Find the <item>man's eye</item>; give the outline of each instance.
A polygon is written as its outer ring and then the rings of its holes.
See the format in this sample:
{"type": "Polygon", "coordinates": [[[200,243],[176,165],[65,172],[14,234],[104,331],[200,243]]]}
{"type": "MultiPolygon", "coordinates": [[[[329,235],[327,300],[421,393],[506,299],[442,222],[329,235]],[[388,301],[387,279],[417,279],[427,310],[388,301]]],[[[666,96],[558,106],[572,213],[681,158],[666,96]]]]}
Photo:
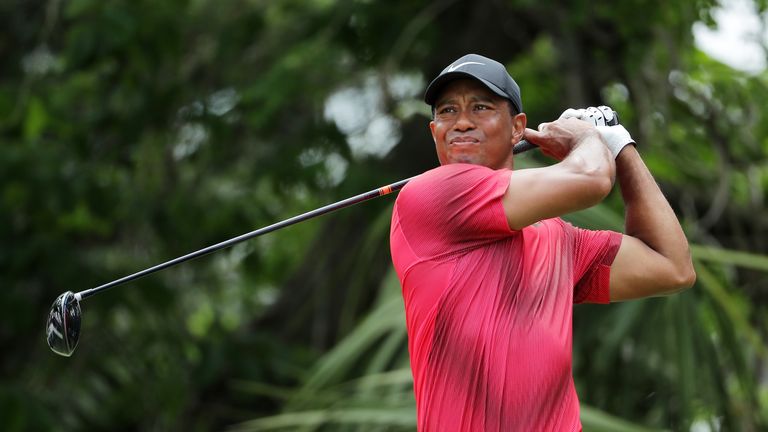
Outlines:
{"type": "Polygon", "coordinates": [[[445,106],[447,107],[443,107],[438,110],[438,113],[442,114],[451,113],[455,113],[456,111],[456,109],[454,107],[450,106],[445,106]]]}
{"type": "Polygon", "coordinates": [[[485,110],[492,109],[489,106],[481,104],[479,104],[475,106],[476,111],[477,110],[485,110]]]}

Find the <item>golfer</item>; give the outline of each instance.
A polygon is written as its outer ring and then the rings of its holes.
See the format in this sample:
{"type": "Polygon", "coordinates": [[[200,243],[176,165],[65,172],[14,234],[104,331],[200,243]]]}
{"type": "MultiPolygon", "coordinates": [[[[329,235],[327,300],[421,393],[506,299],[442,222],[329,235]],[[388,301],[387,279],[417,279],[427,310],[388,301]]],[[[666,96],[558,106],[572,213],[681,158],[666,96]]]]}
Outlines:
{"type": "Polygon", "coordinates": [[[419,431],[581,431],[578,400],[572,376],[572,304],[577,303],[606,303],[674,293],[691,286],[695,280],[688,244],[677,218],[640,157],[632,139],[623,126],[605,126],[614,114],[608,107],[566,110],[558,121],[541,124],[537,130],[527,128],[519,87],[500,63],[472,53],[451,63],[428,86],[424,100],[434,109],[430,129],[441,166],[416,177],[401,190],[394,207],[391,229],[391,252],[404,298],[419,431]],[[611,190],[617,177],[626,209],[624,233],[579,229],[558,217],[600,203],[611,190]],[[514,170],[513,146],[524,138],[558,162],[542,168],[514,170]]]}

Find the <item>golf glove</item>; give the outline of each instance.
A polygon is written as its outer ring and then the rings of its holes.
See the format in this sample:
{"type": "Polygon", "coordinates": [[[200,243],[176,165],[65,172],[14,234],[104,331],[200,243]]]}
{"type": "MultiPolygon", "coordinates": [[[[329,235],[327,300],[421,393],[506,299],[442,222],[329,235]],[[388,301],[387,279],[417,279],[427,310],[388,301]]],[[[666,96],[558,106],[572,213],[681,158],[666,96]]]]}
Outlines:
{"type": "Polygon", "coordinates": [[[583,109],[576,109],[570,108],[566,110],[561,114],[560,119],[575,118],[593,124],[601,135],[606,143],[614,158],[616,158],[620,152],[627,144],[636,144],[627,130],[621,125],[617,123],[615,112],[609,106],[601,106],[597,107],[590,107],[583,109]]]}

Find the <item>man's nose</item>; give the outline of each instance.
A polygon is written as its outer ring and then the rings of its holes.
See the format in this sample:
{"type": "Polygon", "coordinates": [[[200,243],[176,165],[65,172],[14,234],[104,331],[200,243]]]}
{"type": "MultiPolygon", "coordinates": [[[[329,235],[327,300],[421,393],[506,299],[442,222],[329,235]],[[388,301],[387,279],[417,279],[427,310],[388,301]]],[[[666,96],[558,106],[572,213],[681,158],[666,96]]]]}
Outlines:
{"type": "Polygon", "coordinates": [[[458,116],[454,125],[454,130],[464,131],[474,129],[475,125],[473,120],[471,117],[471,113],[467,110],[461,110],[458,114],[458,116]]]}

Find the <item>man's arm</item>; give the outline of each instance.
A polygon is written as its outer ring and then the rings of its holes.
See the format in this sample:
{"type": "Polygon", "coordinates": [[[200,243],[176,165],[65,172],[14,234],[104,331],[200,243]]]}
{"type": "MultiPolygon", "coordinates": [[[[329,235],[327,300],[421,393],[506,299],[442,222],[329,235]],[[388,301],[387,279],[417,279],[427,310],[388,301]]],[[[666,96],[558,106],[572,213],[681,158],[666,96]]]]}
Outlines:
{"type": "Polygon", "coordinates": [[[611,267],[610,278],[610,301],[620,301],[673,293],[691,287],[695,281],[696,277],[691,258],[687,240],[675,214],[634,146],[626,146],[616,158],[616,170],[625,206],[625,235],[616,257],[611,267]]]}
{"type": "Polygon", "coordinates": [[[613,159],[596,129],[591,125],[577,119],[566,119],[540,125],[539,130],[525,129],[525,139],[538,146],[546,155],[559,159],[559,163],[547,167],[517,170],[511,171],[509,187],[502,200],[508,223],[511,229],[520,229],[536,222],[593,206],[603,200],[612,188],[616,168],[613,159]]]}

